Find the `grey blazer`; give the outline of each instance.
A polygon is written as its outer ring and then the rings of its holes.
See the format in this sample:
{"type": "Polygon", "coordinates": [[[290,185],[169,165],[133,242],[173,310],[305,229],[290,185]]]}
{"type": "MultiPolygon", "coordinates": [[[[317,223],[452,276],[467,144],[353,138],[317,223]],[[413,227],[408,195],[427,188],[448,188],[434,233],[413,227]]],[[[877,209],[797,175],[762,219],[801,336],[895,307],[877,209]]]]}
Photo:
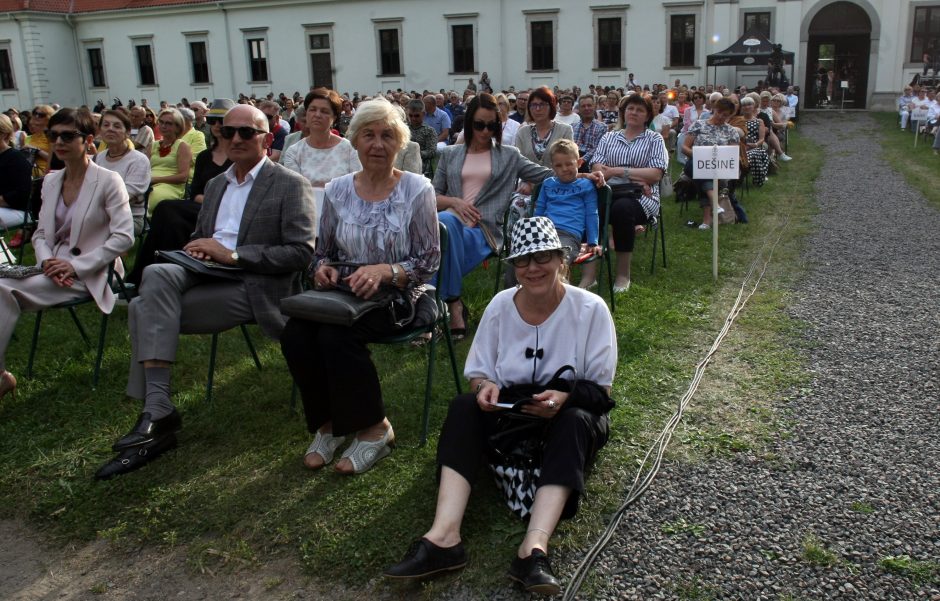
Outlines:
{"type": "MultiPolygon", "coordinates": [[[[313,188],[307,179],[266,158],[252,187],[240,222],[236,250],[239,256],[239,264],[245,271],[243,275],[255,320],[268,336],[278,339],[286,320],[279,310],[280,299],[301,292],[298,273],[307,268],[313,256],[316,220],[313,188]]],[[[197,220],[194,238],[212,238],[222,197],[229,182],[223,174],[211,179],[206,187],[204,201],[197,220]]]]}
{"type": "MultiPolygon", "coordinates": [[[[534,163],[522,156],[517,148],[510,146],[494,146],[491,151],[491,177],[480,191],[474,203],[475,207],[480,211],[482,226],[487,228],[497,246],[493,251],[499,251],[503,243],[503,221],[518,179],[534,184],[542,181],[553,174],[552,170],[534,163]]],[[[460,144],[444,148],[437,166],[433,182],[436,194],[463,198],[462,185],[462,170],[466,156],[467,145],[460,144]]]]}
{"type": "MultiPolygon", "coordinates": [[[[522,155],[532,161],[536,161],[535,151],[533,146],[530,132],[534,126],[533,124],[524,124],[517,131],[514,144],[519,150],[522,155]]],[[[560,139],[566,139],[573,140],[573,131],[572,127],[564,123],[556,121],[550,137],[546,145],[546,149],[554,142],[560,139]]],[[[546,151],[542,157],[541,164],[547,167],[551,166],[550,154],[546,151]]]]}

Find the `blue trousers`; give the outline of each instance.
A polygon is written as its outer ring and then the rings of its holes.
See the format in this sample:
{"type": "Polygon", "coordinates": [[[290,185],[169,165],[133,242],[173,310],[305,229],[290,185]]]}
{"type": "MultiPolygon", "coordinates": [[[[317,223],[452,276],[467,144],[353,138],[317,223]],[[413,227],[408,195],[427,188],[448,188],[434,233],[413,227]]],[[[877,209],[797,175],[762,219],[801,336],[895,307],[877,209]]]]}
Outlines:
{"type": "Polygon", "coordinates": [[[439,221],[446,226],[448,234],[448,243],[446,255],[445,276],[444,281],[439,281],[439,277],[435,275],[435,285],[439,290],[442,299],[448,300],[458,298],[461,294],[463,277],[475,268],[492,253],[483,233],[479,227],[468,227],[454,214],[448,211],[438,212],[439,221]]]}

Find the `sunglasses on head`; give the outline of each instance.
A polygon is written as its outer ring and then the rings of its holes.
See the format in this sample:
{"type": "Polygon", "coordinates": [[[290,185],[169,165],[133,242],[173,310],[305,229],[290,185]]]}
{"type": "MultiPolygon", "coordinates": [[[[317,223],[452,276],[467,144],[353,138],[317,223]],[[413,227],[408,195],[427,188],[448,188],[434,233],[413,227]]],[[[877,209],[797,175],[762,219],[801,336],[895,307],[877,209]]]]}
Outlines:
{"type": "Polygon", "coordinates": [[[500,130],[500,123],[497,121],[484,122],[479,120],[474,120],[472,124],[474,129],[477,131],[482,131],[485,129],[489,129],[490,132],[495,133],[500,130]]]}
{"type": "Polygon", "coordinates": [[[236,133],[244,140],[248,140],[252,139],[259,134],[266,134],[268,132],[248,126],[235,127],[229,126],[223,126],[220,133],[223,138],[228,140],[233,139],[236,133]]]}
{"type": "Polygon", "coordinates": [[[528,267],[530,263],[533,259],[536,264],[545,264],[550,262],[554,258],[556,251],[550,250],[544,250],[511,259],[507,261],[515,267],[519,268],[528,267]]]}
{"type": "Polygon", "coordinates": [[[46,130],[45,134],[47,138],[51,143],[55,143],[60,137],[63,143],[70,143],[77,138],[81,138],[87,135],[82,132],[76,130],[68,131],[60,131],[46,130]]]}

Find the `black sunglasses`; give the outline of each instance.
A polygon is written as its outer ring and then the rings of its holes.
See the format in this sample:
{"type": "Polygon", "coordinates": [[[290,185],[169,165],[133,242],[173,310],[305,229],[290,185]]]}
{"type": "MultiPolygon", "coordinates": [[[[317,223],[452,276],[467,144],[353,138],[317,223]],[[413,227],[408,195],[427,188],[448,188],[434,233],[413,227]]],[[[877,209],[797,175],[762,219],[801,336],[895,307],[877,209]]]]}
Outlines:
{"type": "Polygon", "coordinates": [[[32,111],[32,116],[36,118],[46,118],[47,116],[46,114],[41,112],[36,111],[32,111]]]}
{"type": "Polygon", "coordinates": [[[533,259],[538,264],[545,264],[550,262],[554,257],[557,251],[549,250],[544,250],[507,260],[509,263],[518,268],[523,268],[528,266],[533,259]]]}
{"type": "Polygon", "coordinates": [[[477,120],[474,120],[472,124],[474,129],[478,131],[482,131],[485,129],[489,129],[490,132],[495,133],[500,130],[500,123],[496,121],[485,122],[477,120]]]}
{"type": "Polygon", "coordinates": [[[60,131],[46,130],[45,134],[47,138],[51,143],[55,143],[60,137],[64,143],[71,143],[77,138],[83,138],[86,134],[77,130],[69,131],[60,131]]]}
{"type": "Polygon", "coordinates": [[[237,127],[227,126],[223,126],[220,133],[223,138],[228,140],[233,139],[236,133],[244,140],[249,140],[260,134],[267,134],[268,132],[248,126],[237,127]]]}

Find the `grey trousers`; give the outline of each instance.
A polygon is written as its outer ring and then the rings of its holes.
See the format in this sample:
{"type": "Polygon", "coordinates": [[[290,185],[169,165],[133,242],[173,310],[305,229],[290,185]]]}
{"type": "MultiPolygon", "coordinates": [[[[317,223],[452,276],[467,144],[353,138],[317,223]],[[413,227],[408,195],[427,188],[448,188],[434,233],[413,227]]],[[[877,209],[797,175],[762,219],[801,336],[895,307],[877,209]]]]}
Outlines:
{"type": "Polygon", "coordinates": [[[128,397],[144,399],[146,382],[143,362],[151,360],[174,362],[180,334],[202,334],[222,332],[254,319],[244,282],[209,278],[197,275],[180,266],[171,264],[153,264],[144,270],[139,296],[129,304],[128,323],[132,349],[127,388],[128,397]]]}

